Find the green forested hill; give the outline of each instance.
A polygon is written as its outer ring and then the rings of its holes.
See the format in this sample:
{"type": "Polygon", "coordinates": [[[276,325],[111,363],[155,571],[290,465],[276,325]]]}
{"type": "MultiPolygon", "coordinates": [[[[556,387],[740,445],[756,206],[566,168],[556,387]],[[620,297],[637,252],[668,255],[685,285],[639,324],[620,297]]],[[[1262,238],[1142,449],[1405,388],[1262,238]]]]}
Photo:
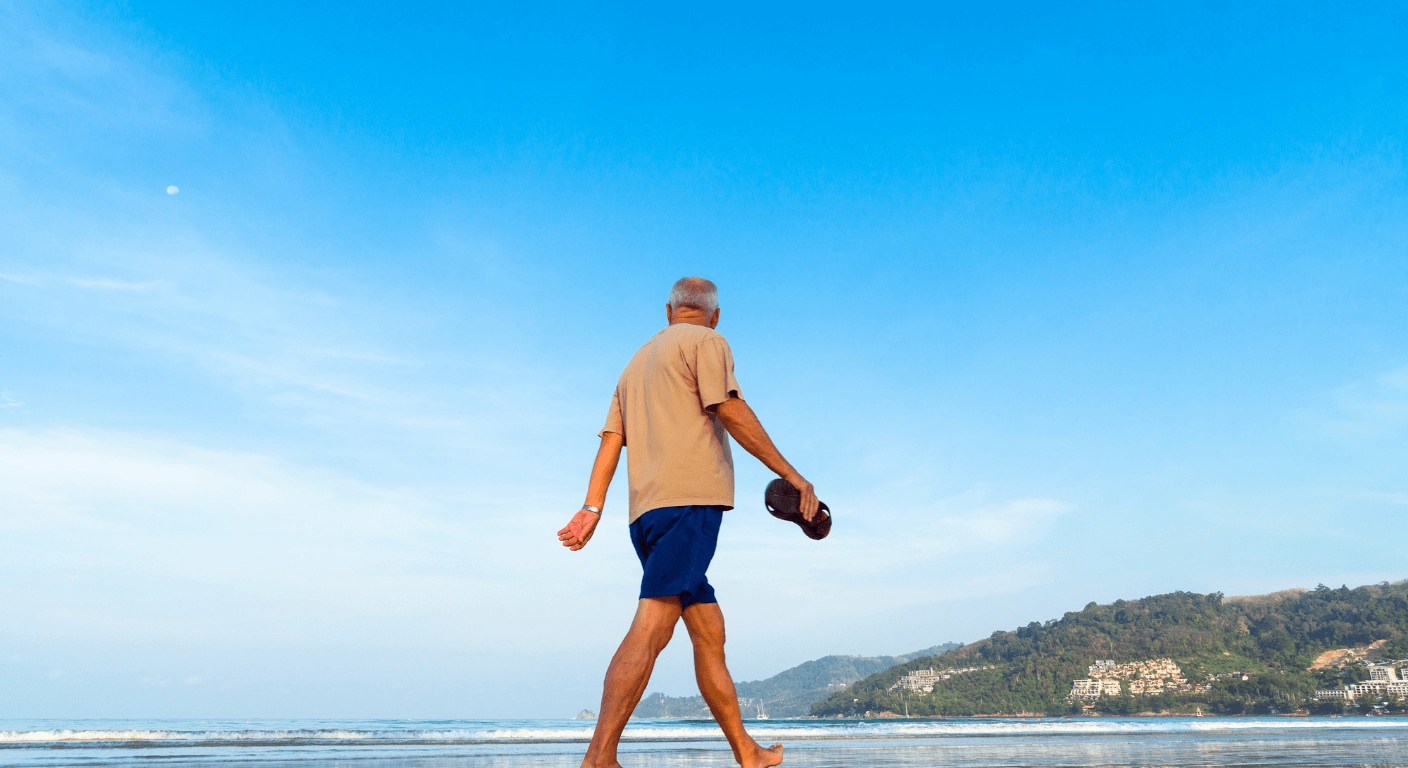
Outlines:
{"type": "Polygon", "coordinates": [[[991,637],[939,655],[915,659],[871,676],[813,705],[813,714],[831,716],[885,711],[938,716],[1027,712],[1065,714],[1079,709],[1066,701],[1073,680],[1088,677],[1087,667],[1099,658],[1127,662],[1172,657],[1191,682],[1206,682],[1209,674],[1247,671],[1247,681],[1240,676],[1218,679],[1207,693],[1174,693],[1148,697],[1101,697],[1096,708],[1113,713],[1202,710],[1227,714],[1291,709],[1307,704],[1313,690],[1363,678],[1364,668],[1351,666],[1312,673],[1307,669],[1321,652],[1389,640],[1382,653],[1388,658],[1408,658],[1408,581],[1356,588],[1298,590],[1245,599],[1180,592],[1103,605],[1091,604],[1060,619],[995,633],[991,637]],[[928,668],[992,667],[941,681],[932,694],[891,694],[886,691],[907,671],[928,668]]]}

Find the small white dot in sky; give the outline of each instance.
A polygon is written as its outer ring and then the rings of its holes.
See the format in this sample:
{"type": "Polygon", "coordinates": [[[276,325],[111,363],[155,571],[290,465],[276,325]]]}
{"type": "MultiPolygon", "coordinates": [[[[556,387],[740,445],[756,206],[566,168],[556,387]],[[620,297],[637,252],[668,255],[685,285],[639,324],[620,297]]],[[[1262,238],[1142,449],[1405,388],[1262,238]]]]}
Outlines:
{"type": "Polygon", "coordinates": [[[174,185],[166,187],[166,191],[168,195],[175,195],[179,193],[179,188],[174,185]]]}

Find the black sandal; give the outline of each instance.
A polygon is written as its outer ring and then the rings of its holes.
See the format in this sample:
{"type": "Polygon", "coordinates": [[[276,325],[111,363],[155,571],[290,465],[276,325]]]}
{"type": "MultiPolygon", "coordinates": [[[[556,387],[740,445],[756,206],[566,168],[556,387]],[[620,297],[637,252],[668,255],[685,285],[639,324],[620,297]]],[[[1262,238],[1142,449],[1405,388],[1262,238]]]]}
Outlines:
{"type": "Polygon", "coordinates": [[[825,503],[818,501],[818,512],[825,515],[815,517],[811,523],[807,522],[800,510],[800,491],[784,479],[779,478],[771,481],[765,490],[765,506],[771,515],[779,519],[798,524],[809,538],[816,540],[822,540],[829,534],[832,522],[829,509],[825,503]]]}

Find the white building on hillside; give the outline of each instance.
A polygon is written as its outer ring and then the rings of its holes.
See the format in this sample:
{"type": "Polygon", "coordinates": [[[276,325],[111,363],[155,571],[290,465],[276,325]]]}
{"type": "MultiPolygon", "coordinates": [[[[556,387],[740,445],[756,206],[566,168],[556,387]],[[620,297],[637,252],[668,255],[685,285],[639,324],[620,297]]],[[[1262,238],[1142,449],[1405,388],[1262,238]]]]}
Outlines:
{"type": "Polygon", "coordinates": [[[1073,699],[1096,699],[1103,695],[1108,696],[1117,696],[1122,693],[1120,684],[1118,680],[1102,679],[1083,679],[1073,681],[1073,686],[1068,698],[1073,699]]]}
{"type": "Polygon", "coordinates": [[[1390,665],[1376,665],[1369,668],[1369,680],[1361,683],[1348,685],[1342,689],[1316,690],[1315,697],[1319,700],[1352,700],[1362,696],[1375,697],[1391,697],[1408,698],[1408,680],[1390,665]]]}
{"type": "Polygon", "coordinates": [[[985,665],[980,667],[958,668],[950,668],[938,670],[932,668],[912,671],[903,676],[893,685],[889,688],[890,692],[901,689],[919,693],[931,693],[940,681],[947,680],[958,675],[993,669],[995,666],[985,665]]]}
{"type": "Polygon", "coordinates": [[[897,686],[913,692],[931,693],[940,678],[940,674],[933,669],[929,669],[912,671],[899,679],[897,686]]]}
{"type": "Polygon", "coordinates": [[[1370,668],[1369,673],[1369,681],[1374,682],[1392,683],[1399,682],[1399,678],[1395,669],[1390,666],[1375,666],[1370,668]]]}
{"type": "Polygon", "coordinates": [[[1092,699],[1101,696],[1119,695],[1123,692],[1120,680],[1127,681],[1127,692],[1136,696],[1152,696],[1175,691],[1195,691],[1195,687],[1190,685],[1177,664],[1170,658],[1121,663],[1111,660],[1097,660],[1088,667],[1089,679],[1075,681],[1068,699],[1092,699]]]}
{"type": "Polygon", "coordinates": [[[1353,692],[1347,688],[1342,689],[1316,690],[1315,697],[1319,700],[1349,700],[1354,698],[1353,692]]]}

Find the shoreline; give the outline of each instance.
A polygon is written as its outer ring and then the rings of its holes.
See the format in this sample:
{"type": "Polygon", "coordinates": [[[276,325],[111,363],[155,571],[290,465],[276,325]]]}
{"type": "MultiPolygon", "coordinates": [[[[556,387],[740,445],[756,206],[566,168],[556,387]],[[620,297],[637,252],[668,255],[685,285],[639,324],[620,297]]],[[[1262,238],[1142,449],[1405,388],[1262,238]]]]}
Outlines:
{"type": "MultiPolygon", "coordinates": [[[[891,721],[936,722],[959,720],[1065,720],[1130,719],[1321,719],[1408,718],[1408,713],[1362,714],[1351,715],[1295,714],[1291,713],[1222,715],[1206,712],[1200,715],[1187,713],[1148,713],[1123,714],[1092,714],[1051,716],[1039,713],[1027,713],[936,716],[907,716],[888,713],[875,713],[865,716],[830,716],[772,717],[765,719],[743,718],[744,722],[753,723],[786,722],[865,721],[887,722],[891,721]]],[[[712,722],[712,718],[698,718],[667,716],[655,717],[632,717],[629,721],[657,721],[712,722]]]]}

